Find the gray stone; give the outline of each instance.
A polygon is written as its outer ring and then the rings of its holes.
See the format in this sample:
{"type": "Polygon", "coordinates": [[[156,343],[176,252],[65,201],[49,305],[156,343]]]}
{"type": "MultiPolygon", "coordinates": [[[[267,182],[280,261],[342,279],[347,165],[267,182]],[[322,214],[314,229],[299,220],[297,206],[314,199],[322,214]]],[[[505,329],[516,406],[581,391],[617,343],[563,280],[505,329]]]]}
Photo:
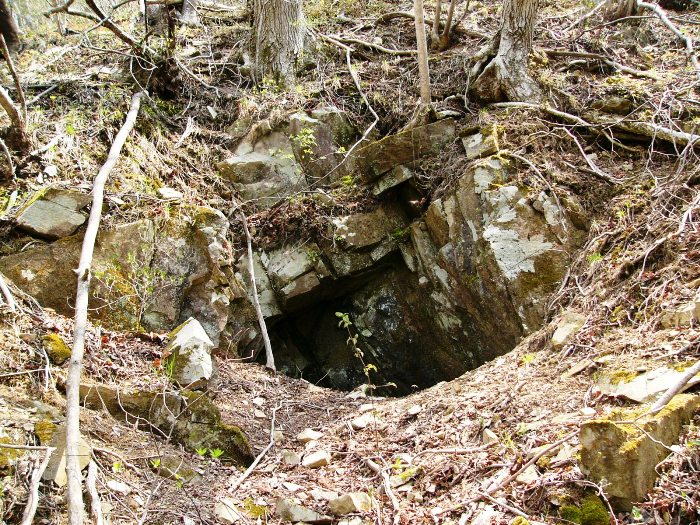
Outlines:
{"type": "MultiPolygon", "coordinates": [[[[651,402],[661,393],[676,385],[685,372],[681,370],[677,370],[666,367],[661,367],[649,372],[638,375],[629,381],[619,380],[613,380],[610,376],[603,374],[597,383],[602,393],[612,397],[620,397],[634,401],[638,403],[651,402]]],[[[700,383],[700,373],[685,383],[682,392],[700,383]]]]}
{"type": "Polygon", "coordinates": [[[277,131],[273,131],[258,140],[253,146],[243,143],[238,149],[235,155],[218,164],[217,168],[221,176],[231,182],[233,187],[243,199],[253,201],[259,206],[265,208],[273,206],[285,198],[308,187],[301,166],[296,162],[292,144],[286,135],[277,131]]]}
{"type": "Polygon", "coordinates": [[[193,452],[202,448],[223,450],[221,461],[247,466],[253,461],[253,453],[245,434],[237,427],[223,422],[220,411],[204,393],[184,390],[179,393],[139,391],[132,392],[102,385],[92,385],[80,384],[80,403],[88,409],[105,410],[117,419],[136,425],[159,436],[169,435],[175,443],[182,444],[186,450],[193,452]]]}
{"type": "Polygon", "coordinates": [[[335,491],[316,488],[310,491],[310,494],[314,500],[319,501],[330,501],[338,498],[339,494],[335,491]]]}
{"type": "Polygon", "coordinates": [[[413,178],[413,172],[406,166],[401,165],[395,167],[390,171],[377,180],[373,187],[372,192],[375,196],[378,196],[412,178],[413,178]]]}
{"type": "Polygon", "coordinates": [[[581,445],[581,470],[596,483],[605,480],[605,491],[614,509],[622,511],[630,511],[635,502],[644,501],[658,476],[656,467],[670,452],[669,447],[676,443],[682,427],[688,422],[700,405],[700,396],[681,394],[673,398],[667,407],[655,415],[647,416],[637,419],[639,409],[614,411],[608,418],[588,421],[582,423],[579,437],[581,445]],[[635,424],[617,423],[636,419],[635,424]]]}
{"type": "Polygon", "coordinates": [[[330,516],[324,515],[295,503],[292,499],[284,498],[286,499],[279,499],[276,504],[276,514],[282,520],[294,523],[300,522],[307,523],[329,523],[333,520],[330,516]]]}
{"type": "Polygon", "coordinates": [[[669,309],[664,312],[661,317],[661,326],[664,328],[690,327],[700,319],[700,293],[691,301],[674,308],[669,309]]]}
{"type": "Polygon", "coordinates": [[[451,118],[407,130],[387,137],[356,150],[352,157],[352,165],[363,177],[368,182],[372,182],[395,167],[401,165],[406,165],[428,155],[437,155],[448,144],[454,140],[456,131],[454,122],[451,118]]]}
{"type": "MultiPolygon", "coordinates": [[[[66,430],[64,425],[60,425],[54,433],[49,446],[54,447],[55,449],[43,474],[42,479],[53,482],[60,487],[65,486],[67,482],[66,467],[66,430]]],[[[84,438],[80,436],[78,445],[79,461],[80,470],[84,469],[90,463],[92,450],[90,446],[84,438]]]]}
{"type": "Polygon", "coordinates": [[[287,450],[282,452],[282,460],[285,465],[292,466],[298,466],[301,462],[301,456],[295,452],[287,450]]]}
{"type": "Polygon", "coordinates": [[[462,142],[465,149],[466,157],[469,160],[486,157],[494,154],[498,152],[498,147],[497,138],[494,133],[486,134],[481,132],[463,138],[462,142]]]}
{"type": "Polygon", "coordinates": [[[177,200],[183,198],[183,193],[170,187],[162,187],[157,190],[158,195],[162,198],[168,200],[177,200]]]}
{"type": "Polygon", "coordinates": [[[605,112],[622,115],[628,115],[632,109],[632,102],[627,98],[615,96],[610,96],[594,102],[591,106],[594,109],[605,112]]]}
{"type": "Polygon", "coordinates": [[[554,349],[562,349],[576,334],[584,325],[587,319],[587,317],[572,311],[566,311],[561,317],[557,324],[557,327],[552,337],[551,343],[554,349]]]}
{"type": "Polygon", "coordinates": [[[211,356],[211,350],[215,347],[199,322],[193,318],[189,318],[168,335],[170,341],[166,349],[170,356],[168,359],[172,359],[172,377],[181,387],[193,389],[202,388],[206,386],[213,373],[213,366],[211,356]]]}
{"type": "Polygon", "coordinates": [[[345,515],[353,513],[368,512],[372,507],[372,501],[368,494],[361,492],[351,492],[343,495],[336,499],[329,501],[329,510],[335,515],[345,515]]]}
{"type": "Polygon", "coordinates": [[[74,191],[54,188],[49,188],[44,191],[19,213],[16,222],[18,228],[35,236],[49,240],[54,240],[71,235],[87,220],[87,214],[80,211],[92,201],[91,196],[74,191]]]}

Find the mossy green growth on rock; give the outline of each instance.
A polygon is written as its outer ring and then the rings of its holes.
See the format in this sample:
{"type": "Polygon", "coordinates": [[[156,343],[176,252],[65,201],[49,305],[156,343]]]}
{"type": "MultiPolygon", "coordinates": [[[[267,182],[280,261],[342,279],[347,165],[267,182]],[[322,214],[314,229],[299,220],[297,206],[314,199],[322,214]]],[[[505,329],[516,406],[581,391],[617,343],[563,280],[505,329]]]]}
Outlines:
{"type": "Polygon", "coordinates": [[[559,513],[560,517],[564,520],[572,523],[581,524],[581,510],[579,507],[572,505],[566,505],[561,507],[559,513]]]}
{"type": "Polygon", "coordinates": [[[518,516],[511,521],[509,525],[530,525],[530,521],[525,518],[518,516]]]}
{"type": "Polygon", "coordinates": [[[47,446],[51,441],[57,429],[57,425],[48,419],[43,419],[43,420],[36,422],[34,426],[34,431],[35,435],[39,438],[41,445],[47,446]]]}
{"type": "Polygon", "coordinates": [[[242,501],[242,505],[248,515],[253,519],[262,518],[264,519],[269,512],[268,507],[264,505],[260,505],[256,504],[253,498],[249,497],[242,501]]]}
{"type": "MultiPolygon", "coordinates": [[[[14,464],[15,460],[24,455],[26,450],[6,448],[0,446],[0,471],[6,470],[14,464]]],[[[8,436],[0,436],[0,444],[19,444],[10,437],[8,436]]]]}
{"type": "Polygon", "coordinates": [[[681,394],[674,397],[662,411],[652,415],[645,415],[649,409],[648,405],[625,410],[614,411],[606,418],[587,421],[582,424],[579,438],[581,445],[581,469],[588,478],[596,482],[606,480],[607,484],[605,490],[611,505],[617,510],[630,511],[634,502],[643,501],[652,488],[657,477],[656,466],[669,454],[670,446],[677,443],[682,426],[688,423],[695,412],[700,406],[700,396],[681,394]]]}
{"type": "Polygon", "coordinates": [[[580,507],[572,505],[566,505],[561,507],[559,514],[563,520],[581,525],[609,525],[610,517],[607,509],[599,497],[595,495],[591,495],[584,498],[581,503],[580,507]]]}
{"type": "Polygon", "coordinates": [[[42,341],[42,345],[52,363],[59,366],[71,357],[71,350],[61,337],[61,336],[55,333],[50,333],[43,336],[42,341]]]}
{"type": "Polygon", "coordinates": [[[178,421],[175,431],[180,442],[188,449],[192,451],[203,448],[223,450],[220,460],[247,466],[253,461],[253,454],[251,446],[245,435],[239,427],[221,422],[220,411],[207,395],[199,392],[185,390],[180,393],[187,402],[187,407],[178,421]]]}
{"type": "Polygon", "coordinates": [[[582,501],[581,508],[581,525],[609,525],[610,521],[610,517],[607,509],[604,504],[598,496],[592,495],[587,497],[582,501]]]}

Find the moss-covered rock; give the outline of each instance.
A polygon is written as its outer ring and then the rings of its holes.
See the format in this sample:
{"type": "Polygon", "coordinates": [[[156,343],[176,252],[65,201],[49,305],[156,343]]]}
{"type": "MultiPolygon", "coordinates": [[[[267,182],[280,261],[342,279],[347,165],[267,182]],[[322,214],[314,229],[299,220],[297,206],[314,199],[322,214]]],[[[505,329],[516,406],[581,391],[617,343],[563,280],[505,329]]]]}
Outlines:
{"type": "Polygon", "coordinates": [[[219,409],[205,393],[183,390],[180,394],[142,391],[132,393],[101,385],[80,385],[80,400],[87,408],[104,409],[118,419],[138,424],[143,430],[154,431],[157,436],[171,436],[173,440],[192,452],[202,448],[222,450],[221,460],[239,465],[249,466],[253,459],[252,449],[244,433],[239,427],[224,423],[219,409]]]}
{"type": "Polygon", "coordinates": [[[596,483],[606,479],[606,492],[610,501],[614,508],[625,511],[631,510],[633,503],[643,501],[652,488],[657,477],[656,465],[670,453],[668,447],[677,442],[682,426],[686,424],[700,405],[700,396],[682,394],[675,396],[666,407],[655,415],[644,416],[650,407],[646,406],[639,408],[615,411],[607,418],[588,421],[582,424],[580,433],[581,451],[581,470],[596,483]]]}
{"type": "Polygon", "coordinates": [[[35,423],[34,427],[34,431],[35,435],[39,438],[41,445],[46,446],[51,442],[56,431],[58,427],[55,423],[48,419],[43,419],[35,423]]]}
{"type": "Polygon", "coordinates": [[[42,345],[50,360],[55,365],[60,366],[71,357],[71,349],[64,341],[59,334],[54,333],[50,333],[43,336],[42,341],[42,345]]]}

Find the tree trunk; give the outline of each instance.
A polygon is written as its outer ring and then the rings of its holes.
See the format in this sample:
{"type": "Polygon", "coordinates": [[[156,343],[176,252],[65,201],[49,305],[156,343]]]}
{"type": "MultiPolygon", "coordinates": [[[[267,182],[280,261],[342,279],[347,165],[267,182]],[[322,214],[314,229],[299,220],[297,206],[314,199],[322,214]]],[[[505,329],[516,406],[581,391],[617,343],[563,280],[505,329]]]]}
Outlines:
{"type": "Polygon", "coordinates": [[[9,2],[8,0],[0,0],[0,32],[3,36],[9,49],[10,53],[14,54],[19,51],[20,40],[18,27],[13,17],[9,2]]]}
{"type": "Polygon", "coordinates": [[[421,106],[428,106],[431,102],[431,92],[429,74],[428,54],[424,18],[424,7],[423,0],[414,0],[414,6],[415,24],[417,44],[417,54],[420,82],[420,88],[421,106]]]}
{"type": "Polygon", "coordinates": [[[501,28],[492,42],[478,55],[479,59],[472,70],[472,76],[477,78],[470,87],[470,92],[480,100],[488,102],[511,101],[522,101],[535,102],[540,100],[542,95],[539,85],[533,80],[528,71],[528,61],[532,46],[533,34],[539,0],[505,0],[502,15],[501,28]]]}
{"type": "Polygon", "coordinates": [[[199,19],[197,8],[197,0],[183,0],[183,4],[182,9],[180,15],[180,21],[183,25],[192,26],[197,26],[200,24],[199,19]]]}
{"type": "Polygon", "coordinates": [[[637,4],[636,0],[607,0],[604,10],[604,15],[607,20],[613,21],[634,15],[637,11],[637,4]]]}
{"type": "Polygon", "coordinates": [[[295,81],[297,64],[302,53],[307,30],[301,0],[253,0],[253,36],[252,40],[254,61],[255,79],[259,82],[266,80],[271,80],[278,84],[287,85],[295,81]]]}

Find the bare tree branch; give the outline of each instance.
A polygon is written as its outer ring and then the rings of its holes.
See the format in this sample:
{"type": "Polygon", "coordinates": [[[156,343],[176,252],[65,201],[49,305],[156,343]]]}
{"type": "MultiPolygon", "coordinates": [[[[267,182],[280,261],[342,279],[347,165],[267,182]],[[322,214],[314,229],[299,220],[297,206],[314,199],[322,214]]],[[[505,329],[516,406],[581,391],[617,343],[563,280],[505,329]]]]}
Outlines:
{"type": "MultiPolygon", "coordinates": [[[[135,123],[144,93],[140,92],[132,97],[131,106],[122,127],[118,133],[109,151],[107,160],[98,173],[93,184],[91,209],[86,231],[83,241],[77,273],[77,287],[75,307],[75,315],[74,338],[66,386],[66,459],[68,514],[68,525],[83,525],[83,500],[79,459],[80,424],[79,419],[79,392],[85,341],[91,275],[90,271],[96,239],[101,219],[105,185],[109,175],[116,164],[124,144],[135,123]]],[[[86,0],[93,4],[95,0],[86,0]]]]}

